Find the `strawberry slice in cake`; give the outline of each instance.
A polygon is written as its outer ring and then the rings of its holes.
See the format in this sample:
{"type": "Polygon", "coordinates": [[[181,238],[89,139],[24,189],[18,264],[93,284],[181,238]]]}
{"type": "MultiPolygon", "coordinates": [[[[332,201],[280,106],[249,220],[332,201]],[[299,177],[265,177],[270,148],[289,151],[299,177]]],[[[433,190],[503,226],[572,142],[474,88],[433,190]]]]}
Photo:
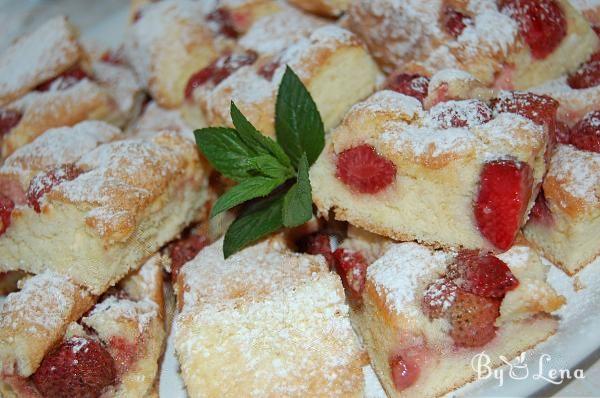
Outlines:
{"type": "Polygon", "coordinates": [[[511,359],[554,334],[558,322],[550,314],[565,302],[545,281],[547,270],[534,250],[519,242],[507,252],[497,256],[473,251],[448,252],[435,250],[415,243],[399,243],[390,245],[385,253],[368,268],[361,306],[355,309],[355,320],[369,352],[372,365],[388,395],[392,397],[439,397],[473,380],[475,375],[471,362],[474,355],[484,352],[491,358],[490,367],[501,366],[500,356],[511,359]]]}
{"type": "Polygon", "coordinates": [[[156,397],[155,385],[165,341],[162,275],[162,258],[158,255],[153,257],[136,272],[130,275],[98,299],[66,277],[47,271],[24,280],[19,291],[9,295],[0,310],[0,391],[3,397],[46,398],[77,397],[156,397]]]}
{"type": "Polygon", "coordinates": [[[388,72],[400,69],[429,75],[446,68],[454,68],[470,72],[489,87],[495,86],[507,89],[524,89],[575,71],[579,65],[598,49],[600,44],[588,22],[567,0],[474,0],[462,1],[440,0],[410,0],[406,1],[384,0],[359,0],[351,3],[348,11],[347,26],[363,39],[381,66],[388,72]]]}
{"type": "Polygon", "coordinates": [[[562,143],[558,144],[552,156],[547,174],[543,183],[542,192],[538,197],[525,230],[526,237],[540,249],[544,256],[553,262],[570,275],[574,274],[594,260],[600,253],[600,245],[597,238],[600,228],[600,110],[588,114],[580,121],[568,130],[562,138],[562,143]]]}
{"type": "Polygon", "coordinates": [[[343,220],[375,233],[399,240],[416,240],[442,247],[482,248],[488,250],[504,251],[510,248],[519,230],[526,220],[546,170],[545,160],[548,139],[554,128],[555,102],[548,98],[525,93],[504,94],[490,102],[473,99],[444,101],[425,111],[418,99],[391,91],[381,91],[351,109],[339,127],[333,131],[322,154],[311,170],[314,200],[320,213],[326,216],[332,209],[336,219],[343,220]]]}

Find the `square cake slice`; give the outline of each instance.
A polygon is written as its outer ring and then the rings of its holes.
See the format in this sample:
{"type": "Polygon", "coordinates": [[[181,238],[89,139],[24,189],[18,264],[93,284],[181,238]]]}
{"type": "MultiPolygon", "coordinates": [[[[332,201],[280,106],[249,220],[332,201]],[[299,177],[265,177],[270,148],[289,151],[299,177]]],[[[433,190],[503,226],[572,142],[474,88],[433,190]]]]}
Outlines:
{"type": "Polygon", "coordinates": [[[388,395],[392,397],[439,397],[473,380],[476,376],[470,361],[476,355],[484,351],[491,359],[490,367],[501,366],[500,355],[509,360],[554,334],[558,321],[548,314],[561,306],[564,300],[545,282],[546,270],[535,251],[520,243],[498,257],[473,251],[453,252],[438,251],[415,243],[398,243],[389,247],[388,251],[368,268],[362,306],[354,310],[355,319],[370,355],[372,365],[388,395]]]}
{"type": "Polygon", "coordinates": [[[366,230],[398,240],[415,240],[441,247],[479,248],[502,251],[510,248],[521,226],[525,223],[546,170],[545,159],[549,129],[515,113],[513,109],[531,101],[529,94],[506,94],[490,102],[473,99],[444,101],[426,111],[417,99],[387,90],[378,93],[351,108],[340,126],[332,132],[320,157],[310,170],[314,200],[321,215],[328,216],[331,209],[336,219],[347,221],[366,230]]]}
{"type": "Polygon", "coordinates": [[[223,260],[221,240],[206,248],[182,268],[179,278],[183,291],[184,301],[182,311],[176,318],[175,343],[189,397],[303,397],[307,396],[340,397],[362,397],[363,389],[362,367],[366,359],[350,323],[342,285],[338,276],[328,271],[323,257],[294,253],[287,249],[280,237],[273,237],[223,260]]]}
{"type": "Polygon", "coordinates": [[[93,137],[105,131],[118,135],[119,130],[100,122],[85,122],[90,124],[46,132],[52,136],[61,135],[63,140],[46,139],[44,135],[9,158],[0,171],[2,185],[2,228],[0,238],[0,271],[21,270],[34,274],[49,270],[69,277],[95,294],[100,294],[131,271],[137,269],[151,254],[173,238],[196,217],[206,200],[208,180],[207,170],[193,143],[178,133],[163,131],[148,139],[125,140],[102,143],[102,139],[93,137]],[[37,159],[41,167],[28,160],[37,159]]]}

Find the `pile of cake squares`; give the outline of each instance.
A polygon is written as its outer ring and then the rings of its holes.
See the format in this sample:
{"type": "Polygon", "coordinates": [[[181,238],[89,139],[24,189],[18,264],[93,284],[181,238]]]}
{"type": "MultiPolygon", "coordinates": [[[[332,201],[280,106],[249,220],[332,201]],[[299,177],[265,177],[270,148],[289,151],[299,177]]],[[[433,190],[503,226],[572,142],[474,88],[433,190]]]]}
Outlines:
{"type": "Polygon", "coordinates": [[[77,28],[64,16],[55,17],[19,38],[0,55],[0,397],[156,397],[167,336],[171,335],[188,397],[364,397],[366,375],[374,372],[388,397],[440,397],[476,379],[470,360],[484,350],[495,368],[553,336],[561,322],[556,312],[566,301],[547,281],[549,267],[557,267],[572,278],[600,254],[600,2],[585,0],[131,0],[128,23],[121,41],[108,49],[81,40],[77,28]],[[211,126],[234,127],[229,112],[232,101],[261,133],[275,139],[275,102],[286,65],[298,75],[316,103],[325,128],[325,148],[309,172],[316,215],[307,224],[273,234],[225,259],[222,236],[236,211],[208,218],[215,199],[234,184],[214,170],[195,145],[193,130],[211,126]]]}

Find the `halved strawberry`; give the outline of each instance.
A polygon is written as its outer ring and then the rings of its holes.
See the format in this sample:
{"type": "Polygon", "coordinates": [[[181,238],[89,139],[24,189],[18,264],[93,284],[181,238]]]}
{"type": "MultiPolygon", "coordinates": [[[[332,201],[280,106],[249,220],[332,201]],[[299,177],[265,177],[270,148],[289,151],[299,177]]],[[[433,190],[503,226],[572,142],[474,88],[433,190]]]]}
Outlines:
{"type": "Polygon", "coordinates": [[[426,287],[422,302],[422,311],[431,319],[436,319],[444,316],[451,306],[456,296],[457,286],[450,278],[440,278],[426,287]]]}
{"type": "Polygon", "coordinates": [[[428,94],[429,80],[427,77],[416,74],[398,73],[389,77],[386,84],[386,88],[408,96],[414,97],[415,98],[422,102],[428,94]]]}
{"type": "Polygon", "coordinates": [[[182,266],[189,261],[195,258],[200,251],[205,247],[210,244],[209,238],[201,234],[191,233],[190,234],[169,244],[168,249],[169,255],[171,259],[171,277],[173,281],[175,281],[182,266]]]}
{"type": "Polygon", "coordinates": [[[394,386],[397,391],[402,391],[414,384],[420,375],[420,369],[417,363],[406,359],[401,355],[395,355],[389,358],[389,364],[394,386]]]}
{"type": "Polygon", "coordinates": [[[364,144],[346,150],[339,154],[337,161],[336,177],[357,192],[373,194],[382,191],[394,181],[396,174],[396,167],[392,162],[381,156],[376,152],[374,147],[364,144]]]}
{"type": "Polygon", "coordinates": [[[116,380],[116,371],[113,359],[107,351],[97,342],[82,337],[74,337],[62,343],[45,357],[37,370],[32,377],[32,381],[43,397],[48,398],[92,398],[99,397],[105,388],[113,384],[116,380]]]}
{"type": "Polygon", "coordinates": [[[569,139],[570,143],[579,149],[593,152],[600,153],[600,111],[594,111],[589,113],[571,129],[569,139]]]}
{"type": "Polygon", "coordinates": [[[509,160],[496,160],[485,164],[481,173],[479,191],[474,206],[474,215],[479,230],[484,237],[497,248],[504,251],[510,248],[522,223],[532,192],[533,177],[531,168],[527,163],[509,160]]]}
{"type": "Polygon", "coordinates": [[[351,299],[359,299],[361,296],[364,289],[368,264],[360,252],[351,252],[339,247],[333,254],[336,266],[336,270],[340,276],[347,291],[351,299]]]}
{"type": "Polygon", "coordinates": [[[39,200],[54,187],[65,181],[71,181],[81,174],[83,171],[73,164],[63,164],[45,173],[41,173],[35,176],[31,181],[26,194],[28,204],[39,214],[41,210],[39,200]]]}
{"type": "Polygon", "coordinates": [[[499,3],[501,10],[512,18],[517,22],[521,36],[529,47],[534,58],[539,59],[543,59],[550,55],[560,44],[567,34],[567,24],[565,15],[560,5],[554,0],[500,0],[499,3]]]}
{"type": "Polygon", "coordinates": [[[584,89],[600,85],[600,51],[591,56],[591,58],[580,66],[578,70],[568,76],[567,82],[571,88],[578,89],[584,89]]]}
{"type": "Polygon", "coordinates": [[[17,125],[20,121],[22,117],[22,113],[18,111],[10,109],[4,109],[0,108],[0,139],[17,125]]]}
{"type": "Polygon", "coordinates": [[[184,92],[185,98],[187,99],[191,98],[194,90],[199,87],[209,83],[216,85],[227,78],[234,72],[244,66],[253,64],[259,56],[255,51],[245,51],[247,52],[235,54],[228,54],[216,60],[206,67],[191,75],[186,85],[184,92]]]}
{"type": "Polygon", "coordinates": [[[458,255],[454,264],[450,267],[453,280],[461,290],[483,297],[503,298],[507,292],[516,288],[519,283],[508,267],[503,261],[491,254],[483,253],[471,250],[462,250],[458,255]]]}
{"type": "Polygon", "coordinates": [[[481,297],[476,295],[459,290],[457,293],[456,298],[450,309],[450,318],[451,328],[450,335],[454,341],[455,345],[459,347],[480,347],[486,344],[494,338],[496,333],[495,321],[499,315],[499,311],[501,299],[481,297]]]}
{"type": "Polygon", "coordinates": [[[460,12],[449,6],[445,6],[442,11],[442,25],[445,31],[450,35],[456,38],[461,34],[468,24],[471,24],[472,18],[460,12]]]}
{"type": "Polygon", "coordinates": [[[14,202],[9,198],[1,194],[0,195],[0,237],[7,230],[11,223],[11,216],[15,206],[14,202]]]}
{"type": "Polygon", "coordinates": [[[236,29],[231,13],[226,9],[222,8],[218,8],[206,15],[206,19],[211,22],[217,25],[217,31],[221,34],[229,38],[236,39],[239,35],[236,29]]]}
{"type": "Polygon", "coordinates": [[[541,190],[532,209],[530,215],[530,219],[531,221],[543,224],[549,226],[553,224],[553,217],[551,212],[547,204],[543,190],[541,190]]]}
{"type": "Polygon", "coordinates": [[[299,240],[297,244],[300,252],[307,253],[313,255],[323,255],[325,258],[329,266],[333,269],[335,268],[335,260],[331,246],[330,236],[323,232],[317,232],[306,236],[299,240]]]}

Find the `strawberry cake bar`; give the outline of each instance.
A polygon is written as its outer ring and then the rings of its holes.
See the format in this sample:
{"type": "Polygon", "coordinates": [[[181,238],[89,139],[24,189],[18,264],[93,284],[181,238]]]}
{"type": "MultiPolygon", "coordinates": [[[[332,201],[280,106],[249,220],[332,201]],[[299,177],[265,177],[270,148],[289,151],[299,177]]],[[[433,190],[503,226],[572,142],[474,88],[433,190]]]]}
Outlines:
{"type": "Polygon", "coordinates": [[[135,273],[127,277],[103,296],[95,306],[96,298],[64,276],[49,271],[24,279],[19,291],[9,295],[0,310],[0,392],[4,398],[16,397],[47,398],[74,397],[156,397],[155,384],[165,340],[163,316],[162,256],[153,257],[135,273]]]}
{"type": "Polygon", "coordinates": [[[30,142],[49,128],[73,125],[87,119],[101,119],[118,123],[122,118],[115,100],[107,89],[94,76],[94,72],[87,54],[78,42],[75,28],[62,16],[50,20],[31,33],[20,38],[0,55],[0,160],[4,159],[18,148],[30,142]]]}
{"type": "Polygon", "coordinates": [[[600,110],[589,113],[579,122],[569,129],[567,143],[559,144],[555,149],[543,185],[542,192],[538,197],[525,230],[526,237],[541,250],[544,256],[560,267],[567,273],[572,275],[591,262],[600,254],[600,244],[597,237],[600,232],[600,110]]]}
{"type": "Polygon", "coordinates": [[[491,357],[491,368],[501,365],[500,355],[510,359],[551,336],[557,328],[557,321],[549,314],[561,307],[564,301],[545,281],[547,270],[536,253],[526,245],[518,243],[507,252],[497,256],[471,251],[451,252],[439,251],[414,243],[398,243],[390,246],[385,254],[368,268],[362,306],[357,311],[357,325],[369,352],[372,364],[389,397],[436,397],[451,391],[474,379],[475,375],[471,363],[473,356],[483,351],[491,357]]]}
{"type": "Polygon", "coordinates": [[[294,253],[287,248],[281,236],[274,236],[223,260],[222,239],[202,250],[196,258],[183,266],[179,276],[179,300],[183,302],[181,312],[176,318],[175,343],[189,397],[297,397],[316,396],[339,397],[363,397],[363,368],[366,358],[351,327],[342,286],[338,277],[329,271],[323,257],[294,253]]]}
{"type": "Polygon", "coordinates": [[[281,52],[261,57],[253,50],[230,54],[218,59],[208,67],[192,77],[186,90],[186,96],[190,104],[186,105],[187,120],[191,123],[199,117],[188,115],[202,113],[206,125],[232,125],[230,117],[230,104],[232,100],[257,129],[267,135],[274,136],[275,102],[278,87],[287,65],[294,70],[310,92],[320,112],[326,131],[336,126],[351,105],[371,94],[375,89],[379,73],[377,67],[357,37],[350,32],[334,25],[326,25],[315,30],[307,37],[302,38],[281,52]]]}
{"type": "Polygon", "coordinates": [[[21,148],[7,159],[0,171],[0,182],[2,189],[0,208],[1,223],[0,236],[0,271],[21,270],[35,274],[48,270],[71,277],[74,282],[89,288],[94,294],[100,294],[130,271],[139,267],[145,259],[174,237],[195,218],[207,200],[208,172],[194,145],[179,133],[164,131],[149,138],[112,141],[121,135],[120,130],[102,122],[84,122],[75,126],[50,130],[29,145],[21,148]]]}
{"type": "Polygon", "coordinates": [[[542,105],[547,99],[524,93],[504,94],[488,103],[478,100],[453,100],[439,103],[426,112],[417,99],[388,90],[379,92],[353,107],[338,128],[332,132],[324,150],[310,172],[314,199],[320,214],[327,216],[332,209],[336,219],[347,221],[366,230],[399,240],[415,240],[441,247],[477,248],[504,251],[510,248],[521,226],[525,223],[546,170],[545,158],[550,129],[518,114],[526,114],[527,106],[542,105]]]}
{"type": "Polygon", "coordinates": [[[469,0],[465,1],[443,0],[360,0],[350,3],[346,25],[364,39],[373,55],[387,72],[400,67],[428,74],[447,68],[461,69],[474,75],[486,85],[510,89],[524,89],[573,71],[599,47],[599,42],[589,24],[566,0],[469,0]]]}

